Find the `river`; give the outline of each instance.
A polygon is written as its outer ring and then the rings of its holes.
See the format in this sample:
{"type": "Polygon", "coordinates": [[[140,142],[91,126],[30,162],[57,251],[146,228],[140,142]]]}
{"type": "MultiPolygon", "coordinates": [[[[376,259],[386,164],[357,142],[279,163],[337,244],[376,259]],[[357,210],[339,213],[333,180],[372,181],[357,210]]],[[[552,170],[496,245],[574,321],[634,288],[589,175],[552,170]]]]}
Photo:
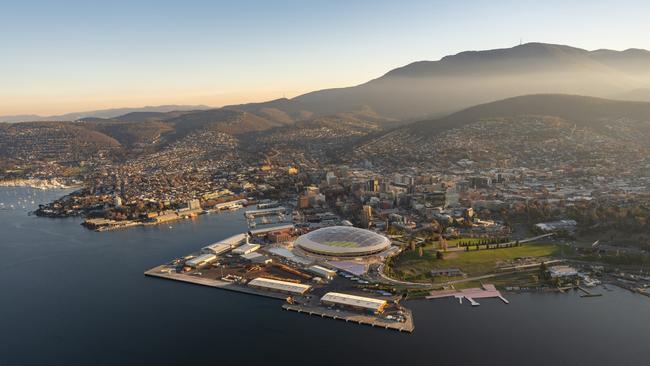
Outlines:
{"type": "Polygon", "coordinates": [[[246,224],[241,211],[202,216],[197,219],[153,227],[138,227],[120,231],[97,233],[83,228],[78,218],[50,219],[26,215],[39,203],[44,203],[63,194],[61,190],[40,191],[28,188],[0,187],[0,251],[0,365],[171,365],[190,364],[235,365],[271,364],[345,365],[645,365],[650,363],[650,299],[619,289],[594,291],[605,293],[602,297],[580,298],[578,294],[508,294],[509,306],[498,300],[481,300],[481,306],[473,308],[450,299],[413,301],[408,304],[414,311],[416,329],[412,335],[284,311],[279,301],[143,276],[143,271],[225,237],[245,230],[246,224]]]}

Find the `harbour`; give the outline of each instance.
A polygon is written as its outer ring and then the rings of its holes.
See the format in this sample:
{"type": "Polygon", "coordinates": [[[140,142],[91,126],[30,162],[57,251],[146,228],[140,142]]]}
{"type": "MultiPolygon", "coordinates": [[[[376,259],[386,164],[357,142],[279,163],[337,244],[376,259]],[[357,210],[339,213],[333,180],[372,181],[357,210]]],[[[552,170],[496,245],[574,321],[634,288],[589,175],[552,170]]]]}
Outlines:
{"type": "MultiPolygon", "coordinates": [[[[565,293],[507,293],[508,306],[498,299],[484,299],[478,307],[460,306],[453,300],[417,300],[404,303],[417,319],[417,328],[412,333],[395,331],[333,319],[286,310],[282,312],[282,300],[186,283],[143,276],[143,269],[156,267],[181,253],[189,253],[208,243],[246,231],[246,223],[241,210],[176,222],[173,229],[160,225],[100,234],[84,229],[77,218],[49,220],[26,215],[27,209],[0,211],[0,249],[0,286],[7,301],[0,302],[0,326],[13,331],[0,333],[0,365],[69,365],[73,364],[138,365],[148,364],[167,365],[219,362],[230,366],[269,362],[269,354],[315,365],[330,365],[341,361],[341,354],[346,355],[346,362],[365,364],[405,363],[424,364],[434,359],[441,364],[510,364],[524,360],[528,365],[569,364],[608,366],[626,361],[641,366],[650,356],[643,334],[650,332],[646,319],[650,316],[649,298],[609,284],[607,295],[583,300],[575,290],[565,293]],[[617,348],[593,346],[606,339],[618,339],[617,348]],[[280,347],[270,339],[282,340],[287,345],[280,347]],[[478,357],[467,354],[468,343],[472,348],[478,357]],[[483,355],[491,355],[489,363],[483,355]]],[[[18,195],[3,193],[5,197],[25,196],[21,189],[18,195]]]]}

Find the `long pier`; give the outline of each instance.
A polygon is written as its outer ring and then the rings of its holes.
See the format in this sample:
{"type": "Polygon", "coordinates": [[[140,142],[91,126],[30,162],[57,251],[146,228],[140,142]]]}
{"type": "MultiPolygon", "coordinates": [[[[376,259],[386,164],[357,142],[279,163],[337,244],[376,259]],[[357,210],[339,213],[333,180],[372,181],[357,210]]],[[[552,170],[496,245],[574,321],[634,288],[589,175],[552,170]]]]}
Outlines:
{"type": "Polygon", "coordinates": [[[339,311],[327,308],[306,305],[290,304],[287,303],[282,306],[283,309],[305,314],[349,322],[380,328],[395,330],[402,332],[412,333],[414,329],[413,317],[411,311],[407,309],[404,310],[406,319],[405,322],[401,322],[393,321],[369,315],[365,315],[339,310],[339,311]]]}
{"type": "Polygon", "coordinates": [[[229,282],[215,279],[189,275],[166,271],[167,267],[163,265],[152,268],[145,272],[145,276],[156,277],[171,280],[184,282],[236,292],[282,300],[286,301],[288,295],[277,293],[263,291],[252,288],[229,282]]]}

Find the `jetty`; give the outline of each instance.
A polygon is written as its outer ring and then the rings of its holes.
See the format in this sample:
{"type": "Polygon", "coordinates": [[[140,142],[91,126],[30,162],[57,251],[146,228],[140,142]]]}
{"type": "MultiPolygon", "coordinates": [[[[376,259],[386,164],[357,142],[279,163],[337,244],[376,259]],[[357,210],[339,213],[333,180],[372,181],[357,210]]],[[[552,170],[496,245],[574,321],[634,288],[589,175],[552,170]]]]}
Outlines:
{"type": "Polygon", "coordinates": [[[282,306],[283,309],[309,315],[355,323],[358,324],[398,331],[412,333],[414,330],[413,316],[410,310],[404,309],[405,322],[400,322],[379,317],[368,314],[368,315],[345,311],[345,310],[325,308],[321,306],[315,306],[303,304],[291,304],[287,303],[282,306]]]}
{"type": "Polygon", "coordinates": [[[153,268],[145,272],[145,276],[155,277],[170,280],[178,281],[216,288],[236,292],[282,300],[286,301],[289,295],[278,293],[258,290],[254,288],[249,287],[235,283],[209,278],[178,273],[168,270],[168,267],[162,265],[153,268]]]}
{"type": "Polygon", "coordinates": [[[458,290],[454,289],[437,291],[432,291],[429,296],[424,297],[427,299],[436,299],[440,298],[453,297],[459,300],[459,303],[462,304],[464,299],[468,300],[472,306],[477,306],[481,305],[475,299],[488,298],[498,298],[508,305],[509,301],[499,292],[493,284],[482,284],[481,288],[473,288],[458,290]]]}

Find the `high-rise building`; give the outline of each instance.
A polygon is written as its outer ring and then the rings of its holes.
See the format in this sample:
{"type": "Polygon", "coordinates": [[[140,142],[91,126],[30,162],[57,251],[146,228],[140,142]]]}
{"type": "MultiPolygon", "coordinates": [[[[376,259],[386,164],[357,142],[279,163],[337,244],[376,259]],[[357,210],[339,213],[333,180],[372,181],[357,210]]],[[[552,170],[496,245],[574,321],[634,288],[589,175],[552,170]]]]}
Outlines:
{"type": "Polygon", "coordinates": [[[379,187],[380,183],[378,179],[376,178],[372,179],[371,179],[366,182],[366,191],[373,192],[379,192],[379,187]]]}
{"type": "Polygon", "coordinates": [[[337,183],[337,177],[334,172],[330,171],[326,173],[326,181],[327,185],[333,185],[337,183]]]}
{"type": "Polygon", "coordinates": [[[369,205],[363,205],[361,218],[363,227],[367,229],[370,225],[372,218],[372,207],[369,205]]]}

